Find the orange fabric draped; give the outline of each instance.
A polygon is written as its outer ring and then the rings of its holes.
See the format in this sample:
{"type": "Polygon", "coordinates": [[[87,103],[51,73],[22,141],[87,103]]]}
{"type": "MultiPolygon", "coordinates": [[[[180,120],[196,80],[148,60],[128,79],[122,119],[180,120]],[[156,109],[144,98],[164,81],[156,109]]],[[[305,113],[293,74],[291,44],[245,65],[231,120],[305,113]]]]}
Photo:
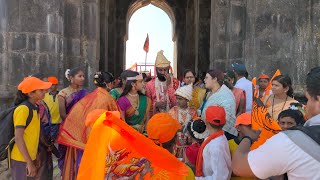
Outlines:
{"type": "Polygon", "coordinates": [[[64,145],[73,147],[79,149],[84,149],[85,145],[87,141],[87,137],[90,132],[91,128],[85,126],[85,121],[87,116],[92,110],[97,109],[104,109],[110,111],[118,111],[118,107],[117,107],[116,103],[111,96],[105,89],[101,88],[97,88],[92,92],[87,95],[74,105],[72,109],[69,113],[64,122],[60,128],[60,133],[57,142],[64,145]]]}
{"type": "Polygon", "coordinates": [[[83,154],[77,178],[79,180],[84,180],[93,179],[97,180],[110,179],[117,179],[121,177],[126,177],[130,179],[184,179],[188,174],[188,169],[186,165],[181,162],[166,150],[158,146],[151,140],[147,138],[131,127],[119,118],[119,112],[106,112],[100,116],[93,126],[88,142],[83,154]]]}
{"type": "Polygon", "coordinates": [[[251,150],[258,148],[261,145],[268,139],[274,135],[281,131],[281,129],[276,120],[272,119],[266,108],[263,104],[263,103],[259,98],[255,98],[253,102],[252,111],[252,129],[257,130],[262,129],[259,139],[251,146],[251,150]]]}

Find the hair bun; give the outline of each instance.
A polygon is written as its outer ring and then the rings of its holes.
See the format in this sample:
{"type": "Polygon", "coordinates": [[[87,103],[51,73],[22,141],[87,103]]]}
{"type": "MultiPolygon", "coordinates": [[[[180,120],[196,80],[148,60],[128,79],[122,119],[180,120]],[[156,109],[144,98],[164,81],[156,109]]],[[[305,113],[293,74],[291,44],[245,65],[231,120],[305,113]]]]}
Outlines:
{"type": "Polygon", "coordinates": [[[196,120],[191,124],[193,125],[192,128],[193,130],[199,133],[203,133],[206,129],[206,125],[204,121],[202,120],[196,120]]]}
{"type": "Polygon", "coordinates": [[[70,69],[67,69],[65,72],[65,76],[70,82],[70,69]]]}

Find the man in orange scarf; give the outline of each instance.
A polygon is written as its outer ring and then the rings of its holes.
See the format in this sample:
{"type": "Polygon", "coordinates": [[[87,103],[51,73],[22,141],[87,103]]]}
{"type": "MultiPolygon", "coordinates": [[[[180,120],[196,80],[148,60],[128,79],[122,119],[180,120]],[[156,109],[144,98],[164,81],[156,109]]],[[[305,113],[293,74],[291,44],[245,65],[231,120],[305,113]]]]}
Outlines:
{"type": "Polygon", "coordinates": [[[209,106],[206,111],[205,116],[206,124],[210,134],[205,140],[202,144],[199,150],[196,165],[196,180],[203,179],[217,179],[226,180],[230,179],[231,173],[231,161],[230,152],[227,139],[224,135],[224,131],[222,129],[226,122],[226,114],[224,108],[219,106],[209,106]]]}
{"type": "Polygon", "coordinates": [[[258,85],[255,90],[254,96],[257,98],[261,98],[261,101],[264,101],[265,97],[269,96],[272,92],[271,89],[267,88],[270,82],[270,80],[269,76],[265,74],[261,74],[259,77],[258,81],[258,85]]]}

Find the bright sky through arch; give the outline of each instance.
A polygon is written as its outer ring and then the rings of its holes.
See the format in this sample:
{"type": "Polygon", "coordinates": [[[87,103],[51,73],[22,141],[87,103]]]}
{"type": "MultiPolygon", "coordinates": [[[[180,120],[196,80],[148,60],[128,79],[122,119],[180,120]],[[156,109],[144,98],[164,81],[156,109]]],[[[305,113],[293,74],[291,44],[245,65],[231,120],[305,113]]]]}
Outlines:
{"type": "Polygon", "coordinates": [[[143,46],[148,32],[149,36],[149,50],[147,60],[147,64],[154,64],[156,56],[158,51],[164,50],[164,54],[173,66],[173,56],[174,52],[172,37],[172,24],[170,19],[168,15],[161,9],[157,7],[150,4],[136,11],[132,16],[129,22],[129,38],[126,44],[126,69],[130,67],[135,63],[144,64],[145,60],[145,51],[143,50],[143,46]]]}

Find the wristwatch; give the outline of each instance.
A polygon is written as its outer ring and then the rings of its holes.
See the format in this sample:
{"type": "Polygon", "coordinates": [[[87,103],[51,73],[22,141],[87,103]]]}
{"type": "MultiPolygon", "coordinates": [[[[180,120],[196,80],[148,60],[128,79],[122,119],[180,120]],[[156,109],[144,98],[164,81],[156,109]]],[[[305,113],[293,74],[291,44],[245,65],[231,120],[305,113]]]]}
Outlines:
{"type": "MultiPolygon", "coordinates": [[[[252,145],[254,141],[253,140],[252,138],[248,136],[244,136],[241,140],[241,141],[246,138],[250,140],[250,144],[252,145]]],[[[240,143],[241,143],[241,142],[240,141],[240,143]]]]}

